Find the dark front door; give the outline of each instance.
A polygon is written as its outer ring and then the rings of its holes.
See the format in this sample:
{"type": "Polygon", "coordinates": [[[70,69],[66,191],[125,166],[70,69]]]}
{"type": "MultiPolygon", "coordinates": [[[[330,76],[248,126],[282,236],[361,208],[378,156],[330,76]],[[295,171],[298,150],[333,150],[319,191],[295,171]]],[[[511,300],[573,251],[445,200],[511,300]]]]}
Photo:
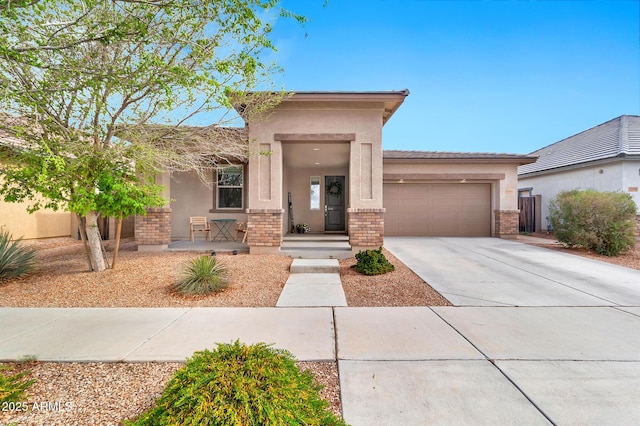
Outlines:
{"type": "Polygon", "coordinates": [[[345,176],[325,176],[325,231],[345,231],[345,176]]]}

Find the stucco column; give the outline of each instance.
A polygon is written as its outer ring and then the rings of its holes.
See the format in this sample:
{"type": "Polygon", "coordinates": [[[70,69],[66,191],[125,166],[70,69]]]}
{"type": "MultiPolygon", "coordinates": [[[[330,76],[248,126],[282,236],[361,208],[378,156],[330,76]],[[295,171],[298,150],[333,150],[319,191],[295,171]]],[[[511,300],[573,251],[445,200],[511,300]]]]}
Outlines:
{"type": "Polygon", "coordinates": [[[383,196],[382,147],[381,138],[360,141],[356,140],[352,141],[350,147],[350,206],[347,211],[349,242],[354,251],[382,247],[384,239],[384,219],[383,196]]]}
{"type": "Polygon", "coordinates": [[[261,140],[250,136],[250,150],[252,154],[249,163],[249,169],[247,221],[248,232],[247,237],[250,253],[254,254],[267,253],[278,253],[282,244],[284,210],[282,206],[283,194],[283,167],[282,142],[273,140],[261,140]]]}

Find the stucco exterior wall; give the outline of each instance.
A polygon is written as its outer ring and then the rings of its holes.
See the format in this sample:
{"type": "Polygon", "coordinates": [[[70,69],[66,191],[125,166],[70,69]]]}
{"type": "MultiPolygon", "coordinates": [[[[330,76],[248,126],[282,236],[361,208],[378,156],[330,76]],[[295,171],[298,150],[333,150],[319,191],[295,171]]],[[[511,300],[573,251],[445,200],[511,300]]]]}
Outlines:
{"type": "Polygon", "coordinates": [[[204,216],[211,219],[216,218],[232,218],[238,221],[246,222],[247,216],[244,210],[240,211],[235,210],[226,212],[210,212],[214,207],[215,200],[214,197],[215,186],[206,186],[195,173],[176,173],[171,178],[170,185],[171,211],[172,209],[171,224],[171,240],[182,240],[189,239],[189,217],[194,216],[204,216]]]}
{"type": "Polygon", "coordinates": [[[542,229],[546,229],[549,212],[549,203],[561,191],[577,189],[592,189],[600,191],[619,191],[629,193],[633,198],[637,205],[640,206],[640,196],[638,191],[640,187],[640,162],[635,161],[631,162],[616,161],[607,163],[594,164],[583,167],[528,177],[520,177],[518,184],[519,189],[532,188],[532,195],[541,195],[541,216],[538,221],[542,229]]]}
{"type": "Polygon", "coordinates": [[[279,106],[268,118],[268,122],[258,120],[252,121],[249,127],[249,137],[252,153],[270,150],[271,156],[261,156],[258,161],[249,161],[249,209],[281,208],[286,205],[286,194],[283,190],[283,181],[282,142],[273,139],[275,134],[326,134],[351,133],[355,134],[355,140],[351,141],[348,189],[351,195],[349,208],[382,208],[382,125],[383,103],[305,102],[287,101],[279,106]],[[270,182],[270,192],[260,186],[270,182]]]}
{"type": "Polygon", "coordinates": [[[26,211],[28,203],[7,203],[0,201],[0,229],[6,229],[12,234],[14,238],[33,239],[71,236],[71,213],[67,212],[55,212],[51,210],[43,210],[30,214],[26,211]]]}
{"type": "Polygon", "coordinates": [[[485,163],[452,163],[448,162],[408,163],[385,162],[383,171],[384,175],[396,175],[403,174],[407,175],[418,174],[433,175],[429,182],[455,181],[459,182],[463,178],[470,182],[474,181],[479,183],[484,182],[492,183],[492,193],[493,203],[492,208],[506,210],[512,210],[517,209],[517,190],[518,186],[517,171],[517,164],[485,163]]]}

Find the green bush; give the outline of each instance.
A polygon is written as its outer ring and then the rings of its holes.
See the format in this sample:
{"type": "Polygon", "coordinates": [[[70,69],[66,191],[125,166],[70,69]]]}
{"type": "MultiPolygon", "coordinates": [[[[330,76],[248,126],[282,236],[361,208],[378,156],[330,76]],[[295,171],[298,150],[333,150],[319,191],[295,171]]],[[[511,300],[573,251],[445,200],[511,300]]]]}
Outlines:
{"type": "Polygon", "coordinates": [[[22,244],[22,239],[13,240],[12,236],[8,231],[4,230],[0,232],[0,279],[7,278],[11,278],[26,274],[30,272],[34,269],[36,261],[36,253],[34,249],[26,247],[22,244]]]}
{"type": "Polygon", "coordinates": [[[23,371],[19,373],[5,375],[5,371],[10,371],[11,367],[0,365],[0,403],[17,402],[24,402],[26,389],[32,385],[36,380],[24,380],[25,375],[29,374],[29,371],[23,371]]]}
{"type": "Polygon", "coordinates": [[[579,246],[593,250],[597,253],[609,256],[617,256],[635,246],[635,226],[636,206],[632,198],[629,194],[614,192],[601,192],[593,190],[574,190],[560,192],[550,203],[550,220],[557,239],[570,247],[579,246]]]}
{"type": "Polygon", "coordinates": [[[192,260],[185,269],[183,276],[174,286],[175,291],[181,294],[188,295],[198,295],[207,294],[213,292],[218,292],[224,289],[228,286],[228,280],[226,274],[226,268],[223,264],[219,262],[215,256],[202,256],[192,260]]]}
{"type": "Polygon", "coordinates": [[[360,250],[355,256],[357,263],[353,267],[358,272],[367,275],[381,275],[395,270],[394,265],[388,261],[382,252],[382,247],[376,250],[360,250]]]}
{"type": "Polygon", "coordinates": [[[294,357],[287,351],[272,348],[264,343],[247,346],[237,341],[232,344],[220,344],[215,351],[204,350],[195,353],[169,381],[156,405],[134,422],[124,423],[131,425],[321,425],[344,425],[344,422],[327,410],[328,403],[319,397],[320,385],[315,382],[312,374],[307,371],[302,372],[296,365],[294,357]]]}

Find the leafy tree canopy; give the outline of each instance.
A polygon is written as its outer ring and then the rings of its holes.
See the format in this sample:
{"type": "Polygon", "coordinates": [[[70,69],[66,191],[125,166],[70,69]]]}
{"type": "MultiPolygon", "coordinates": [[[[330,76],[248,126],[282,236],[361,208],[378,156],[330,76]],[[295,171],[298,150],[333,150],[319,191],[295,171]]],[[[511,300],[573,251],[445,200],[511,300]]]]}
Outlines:
{"type": "MultiPolygon", "coordinates": [[[[304,22],[304,18],[281,8],[277,0],[5,0],[0,3],[0,110],[0,135],[9,134],[20,143],[5,142],[0,158],[4,165],[0,193],[8,201],[33,200],[32,208],[65,208],[89,218],[99,214],[121,217],[144,212],[145,208],[165,204],[151,176],[161,171],[196,171],[202,177],[211,176],[210,170],[223,158],[248,156],[246,136],[241,132],[216,131],[213,126],[204,137],[199,129],[179,126],[198,113],[220,111],[218,125],[226,119],[232,103],[251,106],[243,113],[248,114],[270,108],[284,96],[273,90],[247,102],[241,98],[257,85],[265,83],[278,68],[261,60],[264,53],[275,49],[269,37],[274,20],[284,17],[304,22]]],[[[95,226],[92,220],[87,222],[88,229],[95,226]]]]}

